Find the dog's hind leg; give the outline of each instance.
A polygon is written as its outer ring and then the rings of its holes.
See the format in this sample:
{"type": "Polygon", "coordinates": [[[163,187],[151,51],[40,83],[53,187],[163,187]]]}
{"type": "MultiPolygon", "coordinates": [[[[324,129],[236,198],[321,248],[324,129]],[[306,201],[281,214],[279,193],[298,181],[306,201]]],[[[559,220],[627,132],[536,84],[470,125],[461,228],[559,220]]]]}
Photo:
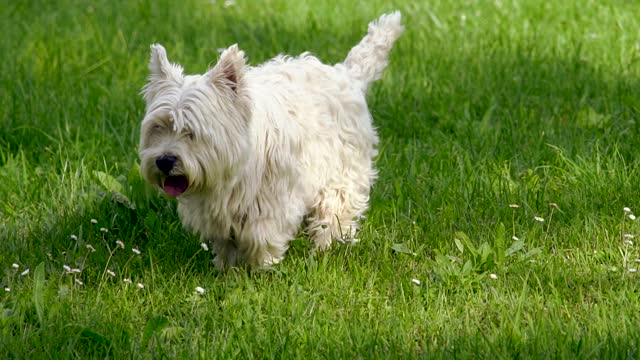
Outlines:
{"type": "Polygon", "coordinates": [[[324,250],[330,247],[333,240],[340,242],[357,242],[355,235],[359,228],[358,221],[366,210],[368,202],[368,191],[358,192],[342,187],[329,187],[320,192],[318,196],[312,211],[307,218],[307,230],[315,246],[315,250],[324,250]]]}

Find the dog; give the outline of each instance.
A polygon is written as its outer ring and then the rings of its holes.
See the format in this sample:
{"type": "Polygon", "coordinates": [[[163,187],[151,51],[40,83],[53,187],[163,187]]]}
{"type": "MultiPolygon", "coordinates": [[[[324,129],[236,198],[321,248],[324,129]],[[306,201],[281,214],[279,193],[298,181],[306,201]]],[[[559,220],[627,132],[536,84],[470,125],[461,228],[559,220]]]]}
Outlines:
{"type": "Polygon", "coordinates": [[[373,165],[378,139],[366,101],[368,86],[380,77],[388,62],[388,55],[394,43],[404,31],[399,11],[382,16],[368,25],[368,33],[348,54],[344,62],[331,66],[306,53],[293,57],[280,55],[261,65],[253,67],[247,65],[244,53],[235,44],[223,51],[216,65],[202,75],[183,75],[183,67],[169,61],[164,47],[158,44],[151,45],[150,74],[142,93],[147,107],[142,121],[139,149],[141,174],[146,181],[177,200],[179,216],[184,227],[199,234],[203,242],[211,244],[215,253],[214,264],[220,269],[246,264],[250,266],[268,266],[281,262],[289,244],[303,225],[316,250],[325,250],[334,242],[354,242],[359,220],[368,207],[370,189],[377,175],[373,165]]]}

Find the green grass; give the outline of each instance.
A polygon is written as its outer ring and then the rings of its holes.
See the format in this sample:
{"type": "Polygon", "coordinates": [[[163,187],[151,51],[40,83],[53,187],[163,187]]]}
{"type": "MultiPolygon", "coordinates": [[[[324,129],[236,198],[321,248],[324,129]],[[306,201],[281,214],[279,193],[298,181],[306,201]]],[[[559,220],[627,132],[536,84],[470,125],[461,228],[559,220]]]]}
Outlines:
{"type": "Polygon", "coordinates": [[[32,1],[0,2],[0,125],[0,284],[11,291],[0,290],[0,358],[457,358],[552,358],[640,358],[640,280],[639,245],[624,243],[623,234],[640,235],[640,224],[624,216],[623,206],[640,211],[640,17],[640,3],[620,0],[600,1],[394,1],[239,1],[226,9],[221,1],[32,1]],[[143,105],[139,92],[146,79],[149,43],[160,42],[190,73],[201,73],[217,59],[217,49],[238,42],[255,65],[281,52],[296,54],[309,49],[326,62],[339,62],[364,33],[367,21],[395,8],[402,10],[407,30],[397,44],[383,79],[371,88],[368,100],[380,134],[379,176],[359,244],[339,246],[314,257],[304,236],[296,239],[284,262],[273,269],[216,271],[197,237],[182,230],[173,203],[144,184],[138,172],[137,145],[143,105]],[[66,274],[63,266],[81,269],[80,273],[66,274]],[[204,295],[195,294],[196,285],[207,289],[204,295]]]}

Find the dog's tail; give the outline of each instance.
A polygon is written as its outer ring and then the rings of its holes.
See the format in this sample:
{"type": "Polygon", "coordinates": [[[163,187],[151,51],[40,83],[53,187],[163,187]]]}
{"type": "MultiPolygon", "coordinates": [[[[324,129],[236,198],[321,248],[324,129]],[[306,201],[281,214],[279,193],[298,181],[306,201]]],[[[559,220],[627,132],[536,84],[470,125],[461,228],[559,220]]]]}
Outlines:
{"type": "Polygon", "coordinates": [[[388,62],[388,55],[394,43],[403,32],[404,28],[401,22],[401,14],[398,10],[391,13],[382,15],[382,16],[368,25],[368,34],[361,40],[359,44],[352,48],[345,59],[344,64],[352,78],[361,82],[365,91],[370,83],[379,79],[388,62]]]}

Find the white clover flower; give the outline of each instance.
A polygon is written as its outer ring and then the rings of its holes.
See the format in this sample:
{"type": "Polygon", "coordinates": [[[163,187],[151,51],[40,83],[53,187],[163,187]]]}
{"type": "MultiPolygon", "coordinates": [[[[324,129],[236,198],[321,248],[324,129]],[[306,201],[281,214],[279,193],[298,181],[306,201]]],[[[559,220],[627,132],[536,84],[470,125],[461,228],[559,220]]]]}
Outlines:
{"type": "Polygon", "coordinates": [[[132,248],[132,252],[136,254],[136,255],[140,255],[142,253],[136,248],[132,248]]]}
{"type": "Polygon", "coordinates": [[[510,204],[509,207],[512,208],[519,208],[520,206],[516,204],[510,204]]]}
{"type": "Polygon", "coordinates": [[[75,241],[79,240],[77,239],[79,238],[75,235],[74,234],[70,235],[70,238],[75,241]]]}
{"type": "Polygon", "coordinates": [[[631,209],[629,207],[625,207],[624,206],[623,211],[627,213],[631,212],[631,209]]]}
{"type": "Polygon", "coordinates": [[[234,5],[235,5],[235,1],[233,0],[226,0],[223,5],[225,8],[230,7],[234,5]]]}
{"type": "Polygon", "coordinates": [[[633,246],[633,241],[629,240],[624,240],[624,244],[627,245],[631,246],[632,244],[633,246]]]}
{"type": "Polygon", "coordinates": [[[544,218],[536,216],[534,216],[534,220],[539,222],[543,222],[545,221],[544,218]]]}
{"type": "Polygon", "coordinates": [[[77,268],[72,268],[71,271],[71,273],[81,273],[81,269],[77,268]]]}
{"type": "Polygon", "coordinates": [[[492,273],[488,276],[492,279],[495,280],[499,279],[498,278],[498,276],[496,274],[492,273]]]}
{"type": "Polygon", "coordinates": [[[512,240],[517,241],[521,240],[517,237],[515,236],[514,236],[512,236],[512,240]]]}
{"type": "Polygon", "coordinates": [[[92,252],[95,252],[96,250],[91,244],[87,244],[86,247],[88,249],[92,252]]]}
{"type": "Polygon", "coordinates": [[[632,239],[636,236],[632,234],[625,234],[622,236],[626,239],[632,239]]]}
{"type": "Polygon", "coordinates": [[[28,273],[29,275],[30,269],[27,269],[23,271],[23,273],[22,271],[20,275],[23,276],[27,275],[28,273]]]}
{"type": "Polygon", "coordinates": [[[634,261],[637,263],[640,263],[640,258],[636,258],[634,261]]]}
{"type": "Polygon", "coordinates": [[[70,266],[67,265],[63,265],[63,268],[66,272],[71,273],[72,268],[71,270],[70,266]]]}
{"type": "Polygon", "coordinates": [[[421,281],[417,279],[411,279],[411,282],[417,285],[420,285],[421,283],[421,281]]]}
{"type": "Polygon", "coordinates": [[[559,209],[559,206],[555,203],[552,202],[548,204],[551,208],[552,207],[559,209]]]}
{"type": "Polygon", "coordinates": [[[636,219],[636,216],[633,214],[629,214],[628,216],[631,221],[632,219],[632,221],[636,219]]]}
{"type": "Polygon", "coordinates": [[[121,240],[117,240],[116,243],[119,246],[123,249],[125,249],[125,245],[121,240]]]}
{"type": "Polygon", "coordinates": [[[4,291],[6,292],[10,292],[11,291],[10,287],[4,287],[4,291]]]}
{"type": "Polygon", "coordinates": [[[113,277],[115,277],[115,275],[116,275],[114,271],[110,270],[106,270],[106,273],[113,277]]]}
{"type": "Polygon", "coordinates": [[[90,220],[92,224],[96,224],[99,222],[95,219],[92,219],[90,220]]]}
{"type": "Polygon", "coordinates": [[[204,251],[208,251],[209,249],[207,244],[203,242],[202,241],[201,246],[204,251]]]}
{"type": "Polygon", "coordinates": [[[144,287],[144,284],[140,283],[138,283],[136,284],[138,288],[143,289],[144,289],[145,285],[144,287]]]}
{"type": "Polygon", "coordinates": [[[133,282],[131,280],[130,278],[127,278],[123,279],[123,283],[124,282],[129,284],[133,282]]]}
{"type": "Polygon", "coordinates": [[[198,285],[195,289],[195,291],[199,294],[203,294],[205,293],[205,289],[199,286],[198,285]]]}
{"type": "Polygon", "coordinates": [[[12,268],[17,269],[19,268],[19,264],[15,263],[13,263],[12,266],[12,268]]]}
{"type": "Polygon", "coordinates": [[[79,285],[83,285],[83,282],[81,280],[76,278],[75,281],[76,284],[79,285]]]}
{"type": "Polygon", "coordinates": [[[631,273],[633,273],[637,272],[637,268],[630,268],[627,270],[631,273]]]}
{"type": "Polygon", "coordinates": [[[108,229],[103,227],[101,227],[100,230],[101,232],[106,233],[108,232],[108,229]]]}

